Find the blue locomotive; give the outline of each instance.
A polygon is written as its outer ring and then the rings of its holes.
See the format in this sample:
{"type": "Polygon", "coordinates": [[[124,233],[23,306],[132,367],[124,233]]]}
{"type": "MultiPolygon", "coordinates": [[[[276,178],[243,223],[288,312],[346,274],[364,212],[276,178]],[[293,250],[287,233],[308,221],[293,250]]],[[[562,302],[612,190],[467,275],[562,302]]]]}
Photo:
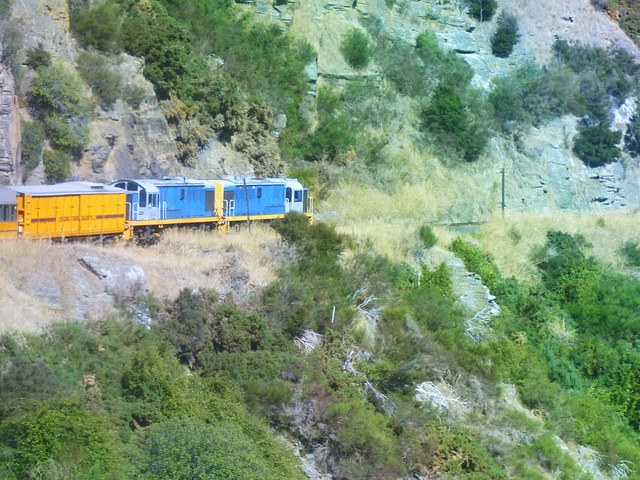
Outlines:
{"type": "Polygon", "coordinates": [[[313,204],[307,190],[297,179],[287,178],[266,178],[262,179],[239,177],[224,179],[202,180],[183,177],[166,177],[162,179],[124,179],[115,181],[110,184],[126,192],[126,219],[129,232],[124,236],[129,237],[142,234],[147,237],[157,234],[167,225],[193,225],[214,227],[224,231],[234,222],[280,218],[290,211],[303,213],[312,221],[313,204]]]}

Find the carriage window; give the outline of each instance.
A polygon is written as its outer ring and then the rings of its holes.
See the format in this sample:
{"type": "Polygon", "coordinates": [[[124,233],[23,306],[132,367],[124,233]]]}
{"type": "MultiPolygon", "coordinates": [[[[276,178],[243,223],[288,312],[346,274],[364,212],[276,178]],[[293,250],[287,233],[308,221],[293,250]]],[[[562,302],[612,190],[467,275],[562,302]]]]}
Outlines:
{"type": "Polygon", "coordinates": [[[147,196],[146,191],[142,190],[140,193],[139,198],[139,205],[141,208],[147,206],[147,196]]]}
{"type": "Polygon", "coordinates": [[[294,196],[294,202],[301,202],[302,200],[302,190],[298,190],[300,191],[295,191],[294,196]]]}
{"type": "Polygon", "coordinates": [[[10,216],[9,221],[15,222],[17,219],[17,206],[13,205],[14,206],[10,206],[10,216]]]}
{"type": "Polygon", "coordinates": [[[0,206],[0,222],[4,222],[9,220],[7,218],[5,221],[6,215],[8,213],[7,208],[9,206],[0,206]]]}

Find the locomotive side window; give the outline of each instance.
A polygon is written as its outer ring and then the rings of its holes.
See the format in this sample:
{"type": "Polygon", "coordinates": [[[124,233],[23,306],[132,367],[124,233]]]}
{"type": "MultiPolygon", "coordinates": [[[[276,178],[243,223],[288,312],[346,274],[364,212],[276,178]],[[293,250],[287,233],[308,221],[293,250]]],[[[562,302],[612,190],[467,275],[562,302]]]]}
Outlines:
{"type": "Polygon", "coordinates": [[[292,198],[292,189],[289,187],[287,187],[286,190],[286,200],[289,202],[291,202],[292,198]]]}
{"type": "Polygon", "coordinates": [[[302,190],[297,190],[299,191],[295,191],[294,196],[294,202],[301,202],[302,200],[302,190]]]}
{"type": "Polygon", "coordinates": [[[139,207],[141,207],[142,208],[147,206],[147,195],[145,190],[141,190],[140,192],[139,199],[139,207]]]}
{"type": "Polygon", "coordinates": [[[257,198],[261,198],[262,196],[262,187],[258,187],[257,190],[257,198]]]}
{"type": "Polygon", "coordinates": [[[153,204],[152,202],[153,207],[158,207],[159,201],[159,194],[153,194],[153,204]]]}
{"type": "Polygon", "coordinates": [[[185,189],[181,189],[180,192],[180,200],[184,200],[185,198],[185,189]]]}

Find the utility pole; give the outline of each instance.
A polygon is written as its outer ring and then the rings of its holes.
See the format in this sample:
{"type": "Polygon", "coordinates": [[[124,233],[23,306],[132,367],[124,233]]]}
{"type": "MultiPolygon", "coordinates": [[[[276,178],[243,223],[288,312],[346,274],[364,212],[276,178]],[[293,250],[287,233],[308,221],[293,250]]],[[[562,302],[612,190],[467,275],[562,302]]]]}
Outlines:
{"type": "Polygon", "coordinates": [[[501,205],[502,215],[504,218],[505,208],[505,169],[506,168],[502,167],[498,170],[501,174],[502,184],[502,196],[501,205]]]}

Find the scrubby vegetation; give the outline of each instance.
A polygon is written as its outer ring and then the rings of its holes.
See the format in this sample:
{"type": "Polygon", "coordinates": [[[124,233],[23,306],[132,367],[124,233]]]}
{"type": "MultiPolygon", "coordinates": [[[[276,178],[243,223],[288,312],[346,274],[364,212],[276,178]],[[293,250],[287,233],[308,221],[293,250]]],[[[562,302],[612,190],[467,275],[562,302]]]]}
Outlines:
{"type": "MultiPolygon", "coordinates": [[[[0,475],[4,478],[263,478],[304,478],[293,456],[266,426],[296,440],[303,450],[314,453],[319,470],[350,479],[392,478],[416,474],[468,479],[544,478],[552,474],[560,478],[593,478],[577,448],[566,449],[563,443],[594,448],[603,455],[597,466],[602,472],[619,471],[635,479],[635,465],[640,461],[635,376],[638,353],[632,336],[638,321],[638,284],[608,269],[583,253],[589,239],[552,230],[534,253],[543,280],[533,285],[503,278],[490,256],[458,238],[448,247],[491,288],[502,308],[479,343],[467,335],[468,325],[455,303],[449,269],[444,263],[433,269],[393,263],[320,223],[308,227],[305,216],[292,214],[273,226],[298,257],[248,308],[209,290],[183,290],[174,300],[148,300],[155,322],[150,330],[129,320],[108,319],[92,324],[63,323],[53,326],[43,336],[10,334],[0,337],[0,475]],[[432,396],[416,397],[418,384],[432,396]]],[[[425,225],[418,233],[425,249],[434,245],[434,231],[425,225]]]]}

